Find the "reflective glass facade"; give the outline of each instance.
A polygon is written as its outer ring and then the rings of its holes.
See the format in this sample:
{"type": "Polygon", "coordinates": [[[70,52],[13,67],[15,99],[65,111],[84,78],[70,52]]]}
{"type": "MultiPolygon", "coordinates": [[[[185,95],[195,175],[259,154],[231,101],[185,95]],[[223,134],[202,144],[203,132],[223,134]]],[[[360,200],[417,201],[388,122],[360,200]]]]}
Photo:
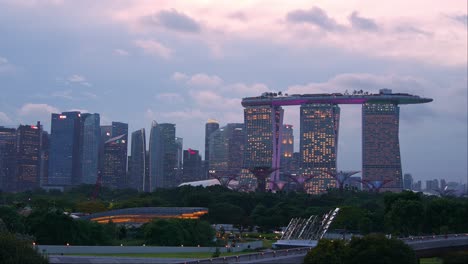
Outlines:
{"type": "Polygon", "coordinates": [[[81,166],[80,165],[80,145],[81,123],[81,116],[80,112],[64,112],[61,114],[52,114],[50,145],[49,168],[48,186],[65,187],[75,185],[79,183],[81,166]]]}
{"type": "Polygon", "coordinates": [[[131,158],[129,162],[129,172],[128,187],[135,189],[141,192],[145,190],[146,188],[145,174],[146,170],[146,142],[145,129],[143,128],[132,133],[131,140],[131,158]]]}
{"type": "Polygon", "coordinates": [[[90,114],[86,113],[81,115],[82,121],[82,151],[81,172],[82,174],[80,182],[86,184],[95,184],[97,180],[98,170],[99,150],[101,134],[100,127],[100,114],[90,114]]]}

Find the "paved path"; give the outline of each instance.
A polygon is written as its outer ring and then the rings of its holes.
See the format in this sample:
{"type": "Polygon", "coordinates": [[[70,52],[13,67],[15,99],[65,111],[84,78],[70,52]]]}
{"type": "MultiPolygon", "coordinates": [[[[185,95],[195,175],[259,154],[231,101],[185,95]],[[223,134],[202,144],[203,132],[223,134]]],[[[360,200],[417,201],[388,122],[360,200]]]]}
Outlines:
{"type": "Polygon", "coordinates": [[[100,256],[78,256],[56,255],[49,255],[49,259],[50,263],[71,264],[130,264],[128,263],[137,264],[159,264],[182,263],[188,261],[192,261],[196,259],[172,258],[146,258],[124,257],[100,256]]]}

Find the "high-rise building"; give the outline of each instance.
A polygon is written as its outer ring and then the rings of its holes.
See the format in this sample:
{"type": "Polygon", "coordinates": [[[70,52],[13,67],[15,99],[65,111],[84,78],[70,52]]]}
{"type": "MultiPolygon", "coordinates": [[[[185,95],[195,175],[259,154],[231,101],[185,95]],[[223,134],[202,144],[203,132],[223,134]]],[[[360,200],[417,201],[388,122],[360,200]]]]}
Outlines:
{"type": "Polygon", "coordinates": [[[163,123],[159,125],[161,130],[162,154],[162,170],[163,188],[167,188],[176,187],[177,181],[176,175],[177,157],[177,147],[175,139],[176,139],[176,131],[175,124],[163,123]]]}
{"type": "Polygon", "coordinates": [[[426,183],[426,190],[429,191],[435,191],[439,190],[439,183],[437,179],[433,179],[435,180],[427,180],[426,183]]]}
{"type": "Polygon", "coordinates": [[[126,147],[125,148],[125,156],[122,155],[122,162],[126,164],[127,164],[127,158],[128,152],[127,154],[128,148],[128,125],[127,123],[117,122],[112,122],[112,137],[116,137],[121,135],[125,135],[124,136],[122,139],[126,147]]]}
{"type": "Polygon", "coordinates": [[[362,105],[362,163],[363,161],[362,175],[363,181],[375,185],[379,185],[383,187],[379,190],[397,192],[402,190],[402,174],[399,141],[399,106],[395,104],[385,103],[366,103],[362,105]]]}
{"type": "Polygon", "coordinates": [[[145,178],[146,170],[146,142],[145,129],[143,128],[132,133],[131,150],[131,158],[129,162],[129,179],[128,183],[129,187],[137,190],[141,192],[146,189],[145,183],[146,184],[145,178]]]}
{"type": "MultiPolygon", "coordinates": [[[[245,139],[245,146],[243,167],[253,172],[251,176],[246,175],[245,178],[257,177],[257,190],[264,191],[268,179],[273,182],[280,180],[278,170],[280,166],[279,162],[280,160],[281,134],[284,110],[279,106],[268,106],[249,106],[244,109],[245,139]]],[[[268,189],[273,189],[271,184],[268,189]]]]}
{"type": "Polygon", "coordinates": [[[300,106],[300,143],[301,165],[301,174],[311,176],[311,180],[305,184],[305,188],[308,193],[318,194],[325,192],[328,188],[332,188],[336,186],[336,182],[332,175],[336,173],[337,163],[338,138],[340,109],[337,105],[329,104],[309,104],[300,106]]]}
{"type": "Polygon", "coordinates": [[[101,135],[100,126],[100,114],[95,114],[85,113],[81,114],[82,124],[81,149],[82,147],[81,164],[81,178],[80,183],[89,184],[95,184],[97,180],[98,176],[99,158],[99,152],[101,135]]]}
{"type": "Polygon", "coordinates": [[[178,148],[176,143],[175,128],[175,124],[167,124],[169,123],[158,124],[157,122],[153,121],[150,134],[149,151],[149,164],[150,168],[149,170],[151,189],[152,191],[156,188],[166,188],[175,187],[177,182],[176,174],[177,170],[177,150],[178,148]]]}
{"type": "Polygon", "coordinates": [[[100,140],[99,157],[98,162],[99,164],[98,171],[102,172],[104,168],[103,169],[104,159],[104,145],[108,140],[112,138],[112,126],[110,125],[103,125],[105,126],[100,126],[100,140]]]}
{"type": "Polygon", "coordinates": [[[49,168],[49,173],[47,185],[53,188],[63,188],[75,185],[79,183],[81,167],[80,162],[80,156],[81,150],[80,146],[81,124],[81,113],[76,111],[72,112],[64,112],[60,114],[52,114],[50,145],[49,168]]]}
{"type": "Polygon", "coordinates": [[[293,126],[288,124],[284,124],[282,132],[281,149],[280,171],[286,173],[291,173],[291,166],[294,150],[294,143],[293,126]]]}
{"type": "Polygon", "coordinates": [[[183,138],[180,137],[176,137],[175,141],[177,149],[176,176],[176,178],[180,180],[183,175],[183,138]]]}
{"type": "Polygon", "coordinates": [[[127,143],[125,139],[125,133],[120,135],[112,138],[105,142],[104,147],[104,163],[101,182],[103,186],[113,189],[123,188],[127,187],[126,174],[126,163],[127,143]]]}
{"type": "Polygon", "coordinates": [[[37,122],[37,125],[19,125],[17,132],[17,149],[16,158],[17,162],[16,173],[16,191],[24,191],[39,188],[40,184],[41,160],[41,154],[42,128],[40,122],[37,122]]]}
{"type": "Polygon", "coordinates": [[[149,144],[149,177],[150,191],[154,191],[157,188],[163,188],[163,180],[162,175],[163,167],[162,169],[163,159],[163,146],[161,134],[161,126],[155,121],[153,121],[151,126],[149,144]]]}
{"type": "Polygon", "coordinates": [[[43,130],[42,133],[42,140],[41,145],[42,143],[41,156],[41,163],[40,182],[40,186],[41,188],[47,186],[48,181],[49,169],[49,155],[50,141],[50,137],[49,133],[43,130]]]}
{"type": "Polygon", "coordinates": [[[211,119],[209,119],[205,125],[205,153],[204,160],[209,163],[209,159],[210,157],[209,152],[210,150],[209,145],[209,141],[210,135],[214,132],[219,128],[219,124],[218,121],[211,119]]]}
{"type": "Polygon", "coordinates": [[[209,145],[210,149],[210,166],[208,170],[231,176],[239,175],[243,166],[244,138],[245,138],[244,131],[244,124],[240,123],[231,123],[217,130],[210,135],[210,141],[209,145]]]}
{"type": "Polygon", "coordinates": [[[204,177],[202,174],[202,160],[198,150],[194,150],[189,148],[188,150],[184,150],[183,153],[183,161],[184,159],[183,166],[183,172],[182,177],[180,181],[181,182],[179,183],[196,181],[204,179],[204,177]]]}
{"type": "Polygon", "coordinates": [[[0,125],[0,190],[5,192],[9,192],[14,191],[15,187],[15,180],[14,182],[16,171],[16,129],[12,128],[7,128],[0,125]]]}
{"type": "Polygon", "coordinates": [[[422,190],[422,182],[420,181],[416,181],[418,182],[414,182],[412,188],[413,191],[421,192],[422,190]]]}
{"type": "Polygon", "coordinates": [[[411,174],[406,173],[405,175],[404,173],[403,188],[403,189],[408,190],[412,190],[413,182],[413,178],[411,174]]]}
{"type": "Polygon", "coordinates": [[[145,177],[144,192],[151,192],[151,189],[149,171],[150,166],[149,165],[149,151],[146,151],[145,160],[145,177]]]}

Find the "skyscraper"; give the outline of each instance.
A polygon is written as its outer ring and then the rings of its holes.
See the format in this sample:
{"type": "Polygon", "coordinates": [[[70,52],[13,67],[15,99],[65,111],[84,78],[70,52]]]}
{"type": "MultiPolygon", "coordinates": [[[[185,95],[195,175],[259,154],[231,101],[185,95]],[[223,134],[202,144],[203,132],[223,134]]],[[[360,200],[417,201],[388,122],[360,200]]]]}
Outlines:
{"type": "Polygon", "coordinates": [[[209,170],[231,176],[238,175],[243,167],[244,136],[244,124],[231,123],[217,130],[210,135],[210,141],[209,145],[210,149],[210,165],[209,170]]]}
{"type": "Polygon", "coordinates": [[[181,179],[183,172],[183,138],[179,137],[176,137],[175,141],[176,143],[177,151],[176,174],[176,178],[181,179]]]}
{"type": "Polygon", "coordinates": [[[283,109],[278,106],[249,106],[244,109],[245,138],[245,146],[243,166],[251,171],[253,176],[257,178],[257,187],[259,191],[263,191],[266,187],[266,182],[268,177],[273,181],[279,180],[279,173],[275,170],[279,169],[282,124],[283,118],[283,109]]]}
{"type": "Polygon", "coordinates": [[[41,161],[40,186],[41,188],[46,186],[48,182],[49,168],[49,155],[50,141],[50,137],[49,133],[43,130],[42,133],[42,140],[41,145],[42,143],[41,154],[41,161]]]}
{"type": "Polygon", "coordinates": [[[411,174],[406,173],[405,175],[404,173],[403,188],[406,190],[412,190],[413,182],[413,178],[411,174]]]}
{"type": "Polygon", "coordinates": [[[14,182],[16,171],[16,129],[12,128],[6,128],[0,125],[0,190],[9,192],[14,191],[15,187],[15,180],[14,182]]]}
{"type": "Polygon", "coordinates": [[[281,157],[280,164],[281,172],[290,173],[291,173],[291,167],[294,150],[294,143],[293,126],[288,124],[284,124],[286,125],[283,125],[281,145],[281,157]]]}
{"type": "Polygon", "coordinates": [[[362,105],[362,142],[363,146],[362,151],[362,161],[363,163],[362,176],[363,181],[375,185],[383,185],[381,191],[392,191],[397,192],[402,190],[402,175],[400,151],[399,140],[399,108],[397,104],[381,103],[366,103],[362,105]]]}
{"type": "Polygon", "coordinates": [[[164,188],[176,187],[177,180],[176,177],[177,155],[176,135],[176,131],[175,124],[163,123],[159,125],[161,130],[162,154],[162,182],[164,188]]]}
{"type": "Polygon", "coordinates": [[[178,147],[176,143],[175,128],[175,124],[169,124],[167,123],[159,124],[155,121],[153,121],[150,134],[149,155],[150,168],[149,172],[151,185],[151,190],[158,188],[166,188],[175,187],[177,182],[176,176],[177,168],[177,153],[178,147]]]}
{"type": "Polygon", "coordinates": [[[16,191],[20,191],[31,190],[40,187],[41,157],[42,128],[39,121],[36,125],[19,125],[17,132],[17,149],[16,158],[17,162],[16,175],[16,191]]]}
{"type": "Polygon", "coordinates": [[[103,125],[105,126],[100,126],[100,140],[99,157],[98,161],[99,165],[98,170],[102,172],[104,168],[103,169],[104,159],[104,145],[108,140],[112,138],[112,126],[110,125],[103,125]]]}
{"type": "Polygon", "coordinates": [[[211,119],[209,119],[205,125],[205,153],[204,160],[209,163],[209,156],[210,158],[209,151],[209,139],[210,135],[214,132],[219,128],[219,124],[218,121],[211,119]]]}
{"type": "Polygon", "coordinates": [[[127,143],[125,139],[125,133],[120,135],[112,138],[105,142],[104,147],[104,163],[101,182],[103,186],[113,189],[123,188],[127,187],[126,174],[126,163],[127,143]],[[122,157],[125,156],[125,159],[122,157]]]}
{"type": "Polygon", "coordinates": [[[163,180],[162,176],[163,166],[162,168],[163,160],[163,146],[161,134],[161,126],[155,121],[153,121],[151,126],[149,144],[149,175],[150,191],[154,191],[157,188],[163,188],[163,180]]]}
{"type": "Polygon", "coordinates": [[[201,157],[198,150],[194,150],[189,148],[188,150],[184,150],[183,153],[184,158],[182,159],[184,160],[183,165],[183,172],[182,177],[179,183],[195,181],[201,180],[205,177],[202,174],[202,162],[201,157]]]}
{"type": "Polygon", "coordinates": [[[74,112],[64,112],[60,114],[52,114],[50,145],[49,168],[48,186],[52,187],[63,188],[78,184],[80,176],[80,145],[81,123],[81,113],[76,111],[74,112]]]}
{"type": "Polygon", "coordinates": [[[337,105],[329,104],[307,104],[300,107],[300,146],[302,175],[313,175],[313,178],[305,186],[306,192],[316,194],[321,193],[336,185],[334,178],[329,174],[336,173],[337,163],[338,137],[340,109],[337,105]]]}
{"type": "Polygon", "coordinates": [[[95,113],[96,114],[83,113],[85,114],[81,114],[82,122],[82,131],[81,142],[82,146],[81,165],[81,178],[80,183],[89,184],[95,184],[97,180],[98,173],[99,157],[99,152],[101,135],[100,126],[100,115],[95,113]]]}
{"type": "Polygon", "coordinates": [[[145,184],[146,184],[145,180],[146,166],[146,140],[145,129],[143,128],[132,133],[131,150],[131,158],[129,168],[130,173],[129,175],[129,179],[128,183],[129,187],[137,190],[141,192],[145,190],[145,184]]]}

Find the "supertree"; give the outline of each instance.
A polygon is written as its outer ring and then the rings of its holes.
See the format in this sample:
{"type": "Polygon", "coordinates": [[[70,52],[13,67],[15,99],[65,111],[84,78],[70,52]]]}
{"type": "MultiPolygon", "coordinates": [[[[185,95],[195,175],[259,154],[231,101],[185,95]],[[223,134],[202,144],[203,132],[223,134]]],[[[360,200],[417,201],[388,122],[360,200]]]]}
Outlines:
{"type": "Polygon", "coordinates": [[[260,166],[251,168],[247,169],[257,178],[257,191],[260,192],[265,192],[266,190],[266,185],[267,179],[270,175],[273,172],[279,169],[280,168],[274,168],[267,166],[260,166]]]}
{"type": "Polygon", "coordinates": [[[338,185],[338,187],[341,193],[343,191],[345,182],[353,175],[358,173],[361,171],[340,171],[336,172],[332,171],[326,171],[327,174],[333,177],[336,181],[338,185]]]}
{"type": "Polygon", "coordinates": [[[384,187],[387,184],[393,181],[394,180],[389,179],[386,179],[382,180],[361,180],[360,182],[365,185],[370,192],[376,192],[376,193],[380,192],[380,189],[384,187]]]}
{"type": "Polygon", "coordinates": [[[289,179],[296,184],[298,188],[296,189],[299,191],[306,192],[305,184],[314,178],[320,175],[316,174],[302,174],[297,176],[292,174],[286,174],[289,179]]]}
{"type": "Polygon", "coordinates": [[[209,173],[210,177],[218,180],[221,186],[228,188],[230,183],[238,177],[239,176],[230,172],[232,171],[224,170],[209,170],[209,173]]]}

